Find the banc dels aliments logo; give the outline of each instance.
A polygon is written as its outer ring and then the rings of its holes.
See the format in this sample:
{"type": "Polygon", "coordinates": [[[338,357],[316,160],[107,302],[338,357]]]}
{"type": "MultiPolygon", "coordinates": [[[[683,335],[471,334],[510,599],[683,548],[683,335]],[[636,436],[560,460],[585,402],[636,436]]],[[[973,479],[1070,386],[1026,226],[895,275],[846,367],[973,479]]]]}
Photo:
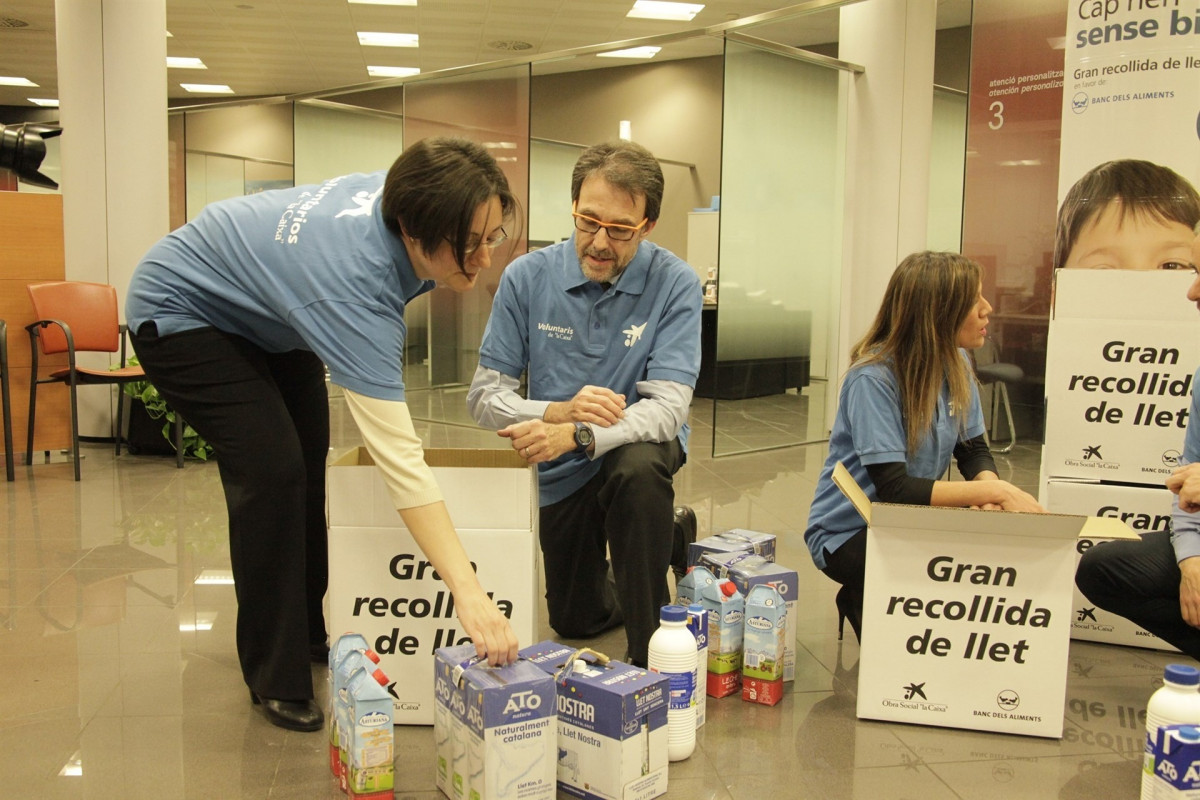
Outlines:
{"type": "Polygon", "coordinates": [[[1182,455],[1178,450],[1168,449],[1162,455],[1162,462],[1165,466],[1173,469],[1179,466],[1179,461],[1182,455]]]}
{"type": "Polygon", "coordinates": [[[883,707],[940,713],[945,713],[947,709],[946,703],[930,702],[927,693],[927,682],[919,682],[913,681],[900,687],[901,698],[882,698],[880,702],[883,707]]]}
{"type": "Polygon", "coordinates": [[[1018,693],[1012,690],[1002,690],[997,694],[996,701],[999,708],[1005,711],[1014,711],[1020,704],[1020,697],[1018,693]]]}

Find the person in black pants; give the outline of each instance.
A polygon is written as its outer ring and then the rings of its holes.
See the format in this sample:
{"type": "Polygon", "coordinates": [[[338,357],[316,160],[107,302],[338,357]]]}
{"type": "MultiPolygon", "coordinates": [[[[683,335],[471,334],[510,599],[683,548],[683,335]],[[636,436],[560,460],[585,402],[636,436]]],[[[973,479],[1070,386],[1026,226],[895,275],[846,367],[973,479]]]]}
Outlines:
{"type": "Polygon", "coordinates": [[[403,372],[406,303],[439,284],[456,291],[469,290],[506,236],[517,206],[504,175],[483,147],[465,140],[429,138],[405,150],[386,173],[344,175],[317,185],[261,193],[208,205],[196,219],[157,242],[138,265],[128,291],[126,311],[138,359],[161,394],[214,448],[228,508],[230,551],[238,603],[237,644],[244,681],[272,724],[308,732],[322,728],[323,714],[313,701],[310,659],[324,661],[328,650],[322,603],[327,581],[325,463],[329,447],[329,412],[325,374],[338,386],[408,530],[453,594],[457,615],[479,654],[495,665],[516,659],[517,640],[506,618],[482,588],[460,543],[423,453],[406,405],[403,372]]]}

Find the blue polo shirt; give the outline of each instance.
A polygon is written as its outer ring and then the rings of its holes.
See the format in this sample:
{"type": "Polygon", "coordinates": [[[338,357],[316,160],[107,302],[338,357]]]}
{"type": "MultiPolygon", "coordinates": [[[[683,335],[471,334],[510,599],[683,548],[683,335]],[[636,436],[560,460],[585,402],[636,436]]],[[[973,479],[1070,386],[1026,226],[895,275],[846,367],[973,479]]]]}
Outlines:
{"type": "Polygon", "coordinates": [[[842,384],[837,415],[831,434],[828,455],[818,482],[804,536],[817,568],[825,568],[825,550],[834,551],[865,526],[864,520],[832,481],[833,466],[840,460],[872,502],[879,498],[866,468],[870,464],[904,462],[910,477],[938,480],[949,468],[955,444],[983,435],[984,424],[977,388],[972,381],[965,433],[959,430],[960,416],[951,413],[948,383],[944,384],[938,398],[932,428],[915,453],[909,457],[895,374],[887,363],[851,367],[842,384]]]}
{"type": "Polygon", "coordinates": [[[210,204],[191,222],[167,235],[146,254],[134,273],[126,298],[126,317],[133,332],[145,321],[155,321],[160,336],[210,326],[245,338],[269,352],[311,350],[328,366],[333,382],[367,396],[387,400],[404,401],[403,356],[406,328],[403,316],[407,302],[435,285],[417,278],[401,240],[384,226],[378,200],[386,173],[343,175],[320,184],[265,192],[210,204]]]}
{"type": "MultiPolygon", "coordinates": [[[[508,266],[501,278],[480,349],[480,365],[518,379],[528,366],[528,398],[555,402],[569,400],[585,385],[597,385],[625,395],[628,405],[639,401],[636,383],[645,380],[668,380],[695,388],[700,362],[700,320],[702,297],[698,278],[690,266],[670,252],[644,240],[615,285],[607,289],[583,276],[573,239],[524,255],[508,266]]],[[[540,505],[547,506],[570,496],[599,471],[601,459],[591,460],[582,454],[573,453],[539,465],[540,505]]],[[[686,453],[689,428],[685,423],[678,437],[686,453]]]]}

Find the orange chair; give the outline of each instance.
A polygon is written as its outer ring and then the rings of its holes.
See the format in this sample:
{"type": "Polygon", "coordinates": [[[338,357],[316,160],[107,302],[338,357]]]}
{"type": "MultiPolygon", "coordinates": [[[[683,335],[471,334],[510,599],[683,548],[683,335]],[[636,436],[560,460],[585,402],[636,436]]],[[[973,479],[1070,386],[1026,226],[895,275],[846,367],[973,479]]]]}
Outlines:
{"type": "Polygon", "coordinates": [[[7,329],[5,320],[0,320],[0,402],[2,402],[3,432],[4,439],[6,475],[8,481],[15,481],[15,476],[13,445],[13,438],[11,422],[11,407],[7,350],[7,329]]]}
{"type": "MultiPolygon", "coordinates": [[[[112,285],[71,281],[32,283],[27,288],[37,320],[26,327],[30,337],[31,359],[30,397],[28,417],[27,464],[32,462],[37,385],[47,383],[64,383],[70,387],[71,422],[75,480],[80,481],[78,415],[76,389],[78,385],[122,385],[147,379],[141,367],[126,365],[126,326],[119,321],[116,290],[112,285]],[[114,353],[120,350],[120,366],[114,369],[92,369],[76,365],[76,355],[80,352],[103,352],[114,353]],[[39,342],[41,352],[46,355],[67,352],[68,367],[51,372],[48,377],[38,378],[39,342]]],[[[116,454],[120,456],[124,400],[122,392],[118,397],[115,442],[116,454]]],[[[175,434],[177,467],[182,467],[182,418],[176,413],[175,434]]]]}

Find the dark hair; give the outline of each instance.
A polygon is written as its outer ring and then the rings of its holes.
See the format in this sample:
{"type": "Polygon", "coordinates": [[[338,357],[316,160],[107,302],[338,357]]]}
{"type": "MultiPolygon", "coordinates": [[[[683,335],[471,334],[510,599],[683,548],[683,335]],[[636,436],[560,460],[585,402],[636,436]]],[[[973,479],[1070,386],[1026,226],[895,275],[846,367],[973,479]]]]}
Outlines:
{"type": "MultiPolygon", "coordinates": [[[[908,452],[914,454],[932,426],[938,397],[943,383],[948,381],[951,401],[956,409],[968,408],[972,377],[958,349],[957,333],[980,298],[983,270],[978,263],[957,253],[924,251],[909,255],[897,266],[888,283],[881,306],[869,331],[851,350],[851,362],[855,366],[881,362],[889,363],[897,382],[901,415],[905,423],[908,452]]],[[[967,414],[961,413],[959,424],[965,429],[967,414]]]]}
{"type": "Polygon", "coordinates": [[[586,149],[576,162],[572,175],[571,196],[573,203],[578,201],[582,184],[587,177],[597,173],[615,187],[627,192],[632,196],[641,195],[645,197],[645,215],[650,222],[656,222],[660,213],[665,181],[658,161],[648,149],[633,142],[621,140],[599,144],[586,149]]]}
{"type": "Polygon", "coordinates": [[[1141,160],[1126,159],[1105,162],[1091,169],[1070,188],[1059,209],[1054,250],[1054,268],[1063,267],[1084,226],[1096,218],[1114,200],[1120,200],[1120,221],[1132,215],[1142,214],[1163,222],[1178,222],[1191,229],[1200,221],[1200,196],[1188,181],[1169,168],[1141,160]]]}
{"type": "Polygon", "coordinates": [[[510,188],[506,177],[494,159],[481,145],[465,139],[441,137],[420,140],[402,152],[388,171],[380,201],[384,222],[393,233],[412,237],[426,253],[431,253],[448,240],[461,270],[466,259],[473,218],[479,206],[495,195],[500,201],[503,219],[512,221],[517,211],[518,203],[510,188]]]}

